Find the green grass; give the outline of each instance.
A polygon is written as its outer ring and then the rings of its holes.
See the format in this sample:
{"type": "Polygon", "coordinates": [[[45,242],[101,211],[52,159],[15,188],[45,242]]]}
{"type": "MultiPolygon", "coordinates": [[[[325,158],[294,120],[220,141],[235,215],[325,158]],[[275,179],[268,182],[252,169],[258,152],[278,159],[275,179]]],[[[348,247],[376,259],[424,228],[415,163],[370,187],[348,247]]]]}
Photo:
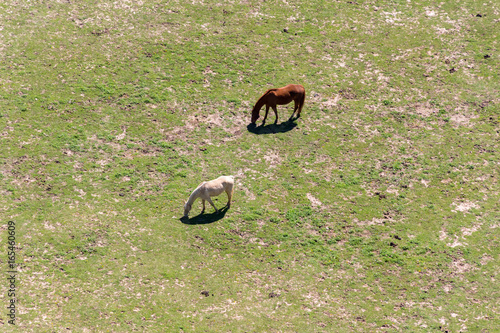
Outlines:
{"type": "MultiPolygon", "coordinates": [[[[222,3],[214,1],[170,2],[148,0],[141,2],[105,1],[2,3],[0,38],[0,194],[2,267],[7,271],[7,221],[16,221],[18,273],[18,307],[16,328],[9,325],[5,310],[0,315],[1,331],[46,332],[72,331],[79,332],[261,332],[495,332],[498,328],[499,186],[498,182],[500,101],[499,96],[498,3],[470,1],[306,1],[222,3]],[[300,82],[308,92],[301,118],[292,123],[248,130],[252,106],[267,88],[300,82]],[[237,178],[232,208],[217,216],[208,205],[205,216],[199,216],[201,202],[194,203],[190,221],[181,221],[184,203],[198,183],[226,174],[237,178]]],[[[278,106],[280,122],[289,118],[293,106],[278,106]]],[[[9,299],[5,282],[0,302],[6,306],[9,299]]],[[[227,202],[223,194],[214,201],[219,209],[227,202]]]]}

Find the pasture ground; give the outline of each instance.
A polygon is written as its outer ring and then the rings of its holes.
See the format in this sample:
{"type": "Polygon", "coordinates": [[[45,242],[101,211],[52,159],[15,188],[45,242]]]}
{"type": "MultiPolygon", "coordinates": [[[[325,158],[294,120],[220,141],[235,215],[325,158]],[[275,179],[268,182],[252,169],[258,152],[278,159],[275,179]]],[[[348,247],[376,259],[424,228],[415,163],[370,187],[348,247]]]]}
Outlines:
{"type": "MultiPolygon", "coordinates": [[[[7,324],[8,282],[0,284],[0,331],[34,332],[496,332],[499,326],[499,142],[500,100],[499,3],[495,1],[458,0],[298,1],[86,1],[3,1],[0,5],[0,215],[2,276],[7,274],[7,222],[16,223],[17,297],[17,326],[7,324]],[[301,119],[286,124],[293,106],[278,107],[280,122],[275,126],[272,112],[265,128],[248,128],[252,105],[266,89],[300,82],[308,92],[301,119]],[[180,221],[183,204],[198,183],[225,174],[237,177],[232,209],[197,217],[202,203],[196,202],[189,223],[180,221]]],[[[215,204],[222,208],[227,198],[221,195],[215,204]]]]}

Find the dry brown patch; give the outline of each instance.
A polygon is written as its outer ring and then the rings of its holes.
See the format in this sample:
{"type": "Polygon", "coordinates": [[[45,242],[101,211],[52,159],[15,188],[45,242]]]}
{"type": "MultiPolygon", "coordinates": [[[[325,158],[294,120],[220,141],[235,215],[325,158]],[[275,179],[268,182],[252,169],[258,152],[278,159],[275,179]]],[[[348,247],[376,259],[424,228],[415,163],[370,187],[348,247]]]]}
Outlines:
{"type": "Polygon", "coordinates": [[[462,202],[455,202],[451,204],[456,207],[452,212],[463,212],[465,213],[472,209],[476,209],[480,208],[480,206],[470,201],[466,201],[462,202]]]}
{"type": "Polygon", "coordinates": [[[465,259],[461,258],[462,259],[455,259],[450,265],[451,270],[459,274],[463,274],[474,270],[478,268],[476,268],[466,262],[465,259]]]}
{"type": "Polygon", "coordinates": [[[486,254],[482,254],[484,255],[480,258],[480,261],[481,265],[485,265],[489,262],[494,260],[494,258],[490,255],[486,254]]]}
{"type": "Polygon", "coordinates": [[[458,236],[455,236],[455,238],[452,242],[448,243],[447,242],[447,246],[454,248],[454,247],[467,245],[467,243],[463,242],[465,243],[460,242],[458,236]]]}
{"type": "Polygon", "coordinates": [[[327,98],[327,100],[320,103],[323,108],[330,109],[337,106],[341,98],[341,95],[339,94],[338,93],[335,97],[331,98],[327,98]]]}
{"type": "Polygon", "coordinates": [[[385,220],[384,219],[376,218],[371,219],[373,220],[365,221],[359,221],[356,217],[353,221],[356,225],[361,226],[378,225],[383,225],[385,220]]]}
{"type": "Polygon", "coordinates": [[[312,206],[314,207],[318,207],[322,206],[322,202],[313,196],[312,194],[308,193],[306,195],[307,197],[310,201],[312,206]]]}
{"type": "Polygon", "coordinates": [[[263,156],[264,160],[268,163],[270,168],[274,168],[278,165],[282,163],[283,159],[283,158],[279,152],[275,150],[270,150],[263,156]]]}
{"type": "Polygon", "coordinates": [[[478,116],[474,115],[458,114],[457,115],[453,115],[449,118],[456,127],[461,126],[471,127],[471,125],[470,123],[472,119],[478,118],[478,116]]]}
{"type": "Polygon", "coordinates": [[[463,236],[462,234],[462,238],[464,238],[464,236],[469,236],[473,233],[479,230],[482,224],[477,224],[471,227],[472,228],[468,228],[462,227],[461,229],[463,236]]]}
{"type": "Polygon", "coordinates": [[[434,114],[436,114],[438,113],[438,109],[434,107],[429,103],[425,103],[423,104],[417,104],[412,107],[414,109],[414,113],[415,113],[420,116],[424,117],[428,117],[434,114]]]}
{"type": "Polygon", "coordinates": [[[445,232],[444,228],[440,231],[439,240],[441,240],[442,241],[446,239],[447,237],[446,230],[445,232]]]}

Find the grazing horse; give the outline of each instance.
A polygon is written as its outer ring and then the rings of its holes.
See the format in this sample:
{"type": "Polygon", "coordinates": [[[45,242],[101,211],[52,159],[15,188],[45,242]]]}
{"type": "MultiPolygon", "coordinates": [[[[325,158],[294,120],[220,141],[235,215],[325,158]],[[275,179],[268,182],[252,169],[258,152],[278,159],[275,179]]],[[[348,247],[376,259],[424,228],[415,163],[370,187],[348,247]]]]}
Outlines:
{"type": "Polygon", "coordinates": [[[291,84],[281,88],[268,89],[259,99],[252,110],[251,124],[255,124],[260,115],[260,109],[266,104],[266,113],[262,125],[264,125],[268,115],[269,107],[271,107],[275,114],[276,118],[274,123],[276,124],[278,120],[278,115],[276,105],[284,105],[293,101],[295,102],[294,111],[288,121],[293,120],[293,116],[298,109],[297,116],[298,119],[305,101],[305,88],[301,85],[297,85],[291,84]]]}
{"type": "Polygon", "coordinates": [[[222,176],[216,179],[206,182],[201,183],[192,193],[187,201],[184,206],[184,217],[188,217],[188,215],[192,207],[192,205],[197,198],[202,198],[203,207],[202,214],[205,210],[205,201],[208,201],[214,208],[217,213],[218,210],[212,201],[210,197],[217,196],[225,191],[228,197],[228,201],[227,206],[230,207],[232,197],[233,193],[234,183],[234,176],[222,176]]]}

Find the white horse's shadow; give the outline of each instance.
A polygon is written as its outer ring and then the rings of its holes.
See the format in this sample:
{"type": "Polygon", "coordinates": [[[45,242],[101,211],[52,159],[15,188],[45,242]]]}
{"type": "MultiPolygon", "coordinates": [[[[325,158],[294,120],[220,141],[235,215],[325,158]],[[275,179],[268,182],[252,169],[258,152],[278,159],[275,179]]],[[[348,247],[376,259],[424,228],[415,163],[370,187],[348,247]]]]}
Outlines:
{"type": "Polygon", "coordinates": [[[183,224],[190,225],[210,224],[218,221],[224,218],[226,214],[230,207],[226,206],[216,212],[211,213],[209,214],[201,213],[198,215],[191,218],[190,218],[183,216],[180,220],[183,224]]]}

